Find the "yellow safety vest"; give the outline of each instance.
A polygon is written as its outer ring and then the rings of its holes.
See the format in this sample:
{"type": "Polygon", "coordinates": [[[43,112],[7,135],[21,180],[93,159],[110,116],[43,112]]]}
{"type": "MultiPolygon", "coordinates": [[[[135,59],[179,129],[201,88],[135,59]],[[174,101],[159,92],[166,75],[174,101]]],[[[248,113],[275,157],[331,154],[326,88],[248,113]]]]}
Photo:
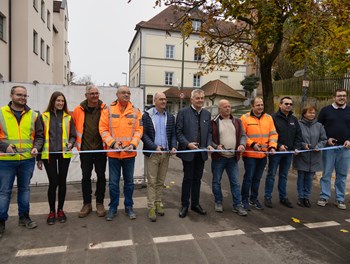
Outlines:
{"type": "MultiPolygon", "coordinates": [[[[66,146],[69,142],[70,123],[71,117],[70,115],[64,112],[63,114],[62,127],[62,145],[63,157],[66,158],[71,158],[72,156],[72,152],[70,151],[64,151],[66,150],[66,146]]],[[[44,125],[44,133],[45,137],[41,158],[44,159],[49,159],[49,139],[50,119],[50,112],[45,112],[42,114],[42,118],[44,125]]]]}
{"type": "Polygon", "coordinates": [[[23,111],[21,115],[22,115],[20,122],[17,121],[16,117],[8,105],[1,108],[0,115],[0,140],[9,144],[15,145],[19,154],[11,155],[0,155],[0,160],[24,160],[28,159],[33,158],[30,153],[32,149],[35,135],[35,122],[39,114],[30,109],[29,111],[23,111]]]}

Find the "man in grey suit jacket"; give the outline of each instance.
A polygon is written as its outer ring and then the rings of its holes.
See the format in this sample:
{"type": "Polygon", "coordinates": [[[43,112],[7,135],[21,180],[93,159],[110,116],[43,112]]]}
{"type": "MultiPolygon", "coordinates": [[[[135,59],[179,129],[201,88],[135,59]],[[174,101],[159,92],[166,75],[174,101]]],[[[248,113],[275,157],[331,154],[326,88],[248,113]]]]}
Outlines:
{"type": "MultiPolygon", "coordinates": [[[[203,109],[204,97],[204,91],[197,89],[192,91],[191,96],[191,106],[180,110],[177,116],[176,127],[176,135],[179,143],[178,150],[195,150],[204,149],[213,150],[212,146],[212,135],[210,122],[211,120],[211,115],[207,110],[203,109]]],[[[191,196],[191,210],[205,216],[206,212],[200,205],[199,201],[201,180],[205,162],[208,158],[208,154],[207,151],[199,151],[201,152],[178,153],[177,156],[182,159],[184,169],[184,175],[182,185],[182,191],[181,202],[182,206],[179,215],[182,219],[187,216],[189,205],[189,200],[191,196]]]]}

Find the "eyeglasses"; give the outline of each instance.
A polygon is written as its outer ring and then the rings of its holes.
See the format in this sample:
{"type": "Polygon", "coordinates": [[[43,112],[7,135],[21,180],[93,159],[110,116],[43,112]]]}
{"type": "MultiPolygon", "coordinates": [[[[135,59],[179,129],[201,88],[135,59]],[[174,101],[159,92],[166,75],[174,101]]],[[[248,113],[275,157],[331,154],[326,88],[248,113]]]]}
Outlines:
{"type": "Polygon", "coordinates": [[[131,92],[129,91],[121,91],[120,94],[124,94],[131,95],[131,92]]]}
{"type": "Polygon", "coordinates": [[[336,97],[347,97],[347,95],[336,95],[336,97]]]}
{"type": "Polygon", "coordinates": [[[94,96],[98,96],[99,94],[99,92],[94,92],[96,93],[87,93],[87,95],[94,96]]]}
{"type": "Polygon", "coordinates": [[[293,103],[284,103],[284,105],[289,106],[293,106],[293,103]]]}
{"type": "Polygon", "coordinates": [[[14,94],[15,96],[24,98],[28,98],[29,96],[25,94],[14,94]]]}

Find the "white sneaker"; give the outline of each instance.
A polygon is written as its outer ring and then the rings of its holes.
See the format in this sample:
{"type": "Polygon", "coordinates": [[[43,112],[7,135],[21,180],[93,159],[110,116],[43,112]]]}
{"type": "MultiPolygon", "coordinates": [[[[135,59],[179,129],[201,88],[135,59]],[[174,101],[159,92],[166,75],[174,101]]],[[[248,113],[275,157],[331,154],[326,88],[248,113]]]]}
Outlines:
{"type": "Polygon", "coordinates": [[[317,201],[317,205],[324,207],[325,206],[329,203],[328,202],[326,199],[322,198],[321,198],[317,201]]]}
{"type": "Polygon", "coordinates": [[[346,208],[346,206],[344,202],[342,201],[336,201],[335,204],[336,205],[338,209],[345,210],[346,208]]]}
{"type": "Polygon", "coordinates": [[[218,212],[223,212],[223,207],[222,203],[215,203],[215,211],[218,212]]]}

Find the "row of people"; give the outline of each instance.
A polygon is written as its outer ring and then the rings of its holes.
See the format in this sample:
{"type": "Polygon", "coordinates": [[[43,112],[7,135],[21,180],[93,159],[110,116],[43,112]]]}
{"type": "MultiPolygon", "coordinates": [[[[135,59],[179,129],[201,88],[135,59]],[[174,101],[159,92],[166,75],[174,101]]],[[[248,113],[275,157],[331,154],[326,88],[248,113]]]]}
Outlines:
{"type": "MultiPolygon", "coordinates": [[[[220,100],[219,105],[219,114],[212,120],[208,111],[203,109],[204,93],[200,90],[193,90],[191,96],[191,106],[180,110],[177,117],[176,124],[171,123],[166,125],[167,136],[174,135],[168,138],[168,143],[176,139],[178,143],[178,150],[190,150],[176,155],[182,159],[184,173],[182,185],[180,217],[187,217],[190,205],[192,211],[205,215],[206,211],[202,207],[199,202],[201,180],[205,162],[208,157],[207,152],[195,152],[199,149],[207,148],[209,152],[214,148],[222,151],[211,153],[212,181],[212,190],[215,202],[215,211],[223,212],[223,196],[221,190],[221,179],[225,169],[229,179],[232,197],[232,211],[244,217],[253,205],[258,209],[263,209],[263,205],[258,201],[258,192],[264,169],[268,160],[268,170],[265,182],[264,205],[272,209],[272,194],[274,186],[275,176],[278,169],[278,189],[280,204],[293,209],[293,205],[287,195],[287,185],[288,173],[292,163],[298,174],[297,185],[298,200],[297,205],[305,207],[311,207],[310,196],[312,185],[312,181],[316,171],[322,171],[320,200],[316,203],[321,206],[325,206],[331,196],[331,174],[335,168],[336,173],[335,188],[335,205],[340,209],[346,209],[345,201],[346,179],[350,161],[350,109],[346,104],[346,90],[336,90],[333,97],[333,104],[322,109],[316,121],[316,107],[309,105],[302,110],[302,118],[299,122],[292,112],[293,103],[292,98],[288,97],[281,98],[278,111],[271,116],[264,112],[263,99],[258,97],[251,100],[251,111],[239,119],[231,116],[231,106],[228,100],[220,100]],[[245,171],[241,188],[240,186],[237,161],[242,153],[245,171]],[[327,146],[332,147],[321,153],[320,149],[327,146]],[[309,150],[302,152],[297,150],[309,150]]],[[[159,121],[153,120],[153,130],[151,124],[144,128],[144,139],[147,135],[148,131],[152,129],[153,141],[148,139],[143,149],[150,150],[170,150],[173,146],[165,144],[161,145],[154,143],[154,128],[159,126],[159,121]]],[[[159,113],[157,106],[157,97],[161,95],[164,108],[165,95],[160,93],[155,96],[155,108],[144,115],[159,113]]],[[[155,222],[157,209],[153,210],[153,202],[149,206],[149,218],[155,222]]],[[[165,173],[160,173],[158,187],[164,181],[165,173]]],[[[156,201],[161,204],[161,196],[156,201]]],[[[155,153],[150,156],[158,157],[155,153]]]]}
{"type": "MultiPolygon", "coordinates": [[[[328,158],[328,151],[322,152],[326,170],[321,180],[322,195],[317,203],[322,206],[326,205],[330,196],[330,177],[334,166],[336,170],[336,201],[338,208],[344,209],[346,174],[348,167],[349,129],[345,124],[349,124],[349,110],[346,104],[346,92],[342,90],[336,91],[333,106],[321,110],[319,118],[323,124],[315,121],[315,108],[311,107],[303,109],[303,118],[299,123],[291,113],[292,99],[288,97],[281,98],[280,109],[272,117],[263,112],[263,102],[261,98],[255,98],[251,103],[252,111],[239,119],[232,117],[230,104],[226,99],[219,102],[219,115],[212,120],[209,112],[203,108],[204,94],[202,90],[194,90],[191,95],[191,106],[179,111],[176,122],[174,116],[166,111],[166,96],[162,93],[157,93],[154,98],[155,106],[143,114],[130,103],[130,89],[125,86],[117,88],[117,100],[107,107],[99,98],[98,88],[94,86],[87,86],[84,101],[73,110],[72,118],[68,113],[66,97],[60,92],[53,93],[46,111],[40,116],[26,105],[27,91],[24,86],[16,86],[11,89],[11,102],[0,110],[0,150],[12,155],[0,155],[0,171],[10,175],[9,179],[0,178],[0,230],[1,236],[4,231],[14,178],[17,176],[19,212],[19,224],[31,228],[38,226],[29,218],[29,185],[34,169],[34,157],[39,153],[37,166],[41,170],[43,163],[49,178],[48,196],[50,211],[47,220],[47,224],[54,224],[57,218],[60,222],[66,222],[66,217],[63,210],[66,191],[66,180],[71,154],[71,150],[75,143],[80,153],[82,176],[83,205],[78,217],[86,217],[92,210],[92,202],[91,173],[94,167],[97,175],[96,194],[96,203],[97,215],[102,217],[107,214],[104,206],[106,157],[108,157],[110,179],[109,183],[110,195],[110,202],[106,220],[111,221],[116,214],[120,195],[119,185],[122,169],[124,178],[125,212],[132,219],[137,218],[133,208],[133,175],[136,152],[135,151],[142,137],[146,159],[148,187],[147,185],[148,216],[151,221],[156,221],[156,215],[165,215],[161,196],[169,161],[169,155],[175,154],[177,140],[179,150],[190,150],[176,155],[182,159],[184,174],[182,186],[180,218],[186,216],[191,202],[191,210],[203,215],[207,214],[199,202],[201,179],[208,153],[204,151],[195,151],[202,148],[224,150],[235,150],[234,152],[226,151],[212,154],[213,190],[216,211],[223,212],[220,181],[224,170],[228,173],[233,200],[233,211],[245,216],[251,205],[262,210],[262,206],[257,198],[260,181],[267,159],[266,152],[269,152],[269,167],[265,187],[265,206],[272,207],[271,198],[274,182],[274,177],[279,165],[279,191],[281,203],[289,207],[293,207],[286,195],[287,174],[292,160],[291,153],[273,155],[276,150],[281,151],[297,149],[317,149],[323,147],[327,141],[328,145],[344,145],[345,148],[332,148],[333,160],[328,158]],[[242,187],[240,191],[237,162],[240,155],[242,151],[245,170],[242,187]],[[58,190],[58,206],[55,210],[57,188],[58,190]],[[119,150],[115,152],[104,151],[105,148],[119,150]],[[323,125],[328,136],[328,141],[325,137],[323,125]],[[152,154],[146,150],[157,151],[152,154]]],[[[321,168],[320,153],[299,153],[294,158],[294,164],[298,171],[298,205],[310,206],[309,198],[313,173],[321,168]]]]}

